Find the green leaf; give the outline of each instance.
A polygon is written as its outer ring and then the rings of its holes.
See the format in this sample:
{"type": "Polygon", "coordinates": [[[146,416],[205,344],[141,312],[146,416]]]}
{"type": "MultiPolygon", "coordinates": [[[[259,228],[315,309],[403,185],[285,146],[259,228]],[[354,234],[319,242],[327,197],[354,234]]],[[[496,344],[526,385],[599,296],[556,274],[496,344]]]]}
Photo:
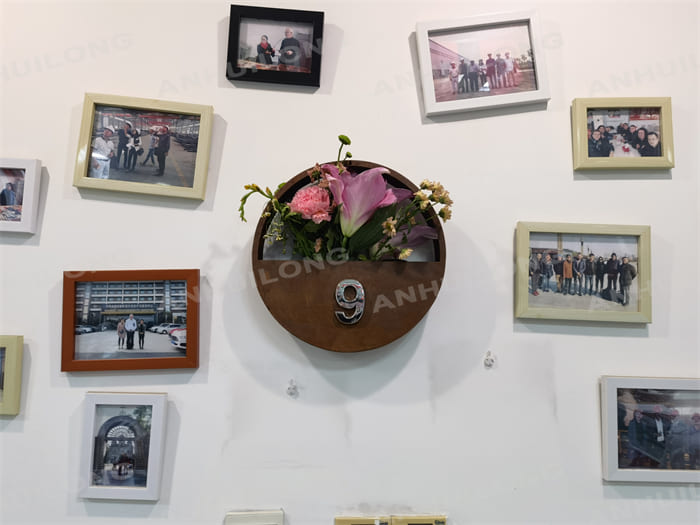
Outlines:
{"type": "Polygon", "coordinates": [[[377,210],[369,221],[362,226],[349,240],[349,247],[351,254],[359,254],[368,250],[374,244],[384,237],[382,224],[390,217],[395,215],[396,209],[396,205],[392,205],[377,210]]]}

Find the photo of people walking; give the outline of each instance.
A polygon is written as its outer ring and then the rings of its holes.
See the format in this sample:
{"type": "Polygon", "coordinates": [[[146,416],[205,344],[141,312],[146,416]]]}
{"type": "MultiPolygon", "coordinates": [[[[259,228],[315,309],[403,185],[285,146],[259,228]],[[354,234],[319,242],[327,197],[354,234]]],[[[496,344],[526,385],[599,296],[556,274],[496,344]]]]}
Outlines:
{"type": "Polygon", "coordinates": [[[505,26],[454,32],[440,32],[428,35],[433,80],[436,102],[441,102],[537,90],[535,57],[532,50],[530,30],[527,23],[514,23],[505,26]]]}
{"type": "Polygon", "coordinates": [[[198,149],[200,120],[199,116],[165,113],[156,111],[96,105],[91,144],[89,177],[123,181],[193,188],[195,175],[195,163],[198,149]]]}
{"type": "Polygon", "coordinates": [[[584,234],[570,234],[531,232],[530,239],[528,302],[531,306],[572,309],[624,311],[629,308],[636,311],[639,294],[637,277],[639,264],[637,236],[627,236],[584,234]]]}

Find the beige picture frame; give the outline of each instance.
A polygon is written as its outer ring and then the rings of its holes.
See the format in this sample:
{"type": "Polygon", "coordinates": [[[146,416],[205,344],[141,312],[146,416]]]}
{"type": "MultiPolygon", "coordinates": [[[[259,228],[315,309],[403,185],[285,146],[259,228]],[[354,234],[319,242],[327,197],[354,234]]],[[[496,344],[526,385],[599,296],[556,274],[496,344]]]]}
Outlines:
{"type": "MultiPolygon", "coordinates": [[[[556,319],[578,321],[591,321],[637,323],[652,323],[651,295],[651,265],[650,226],[636,225],[618,225],[530,222],[517,222],[516,232],[515,312],[515,318],[532,319],[556,319]],[[576,302],[573,307],[549,306],[538,306],[531,304],[530,299],[533,294],[529,290],[529,263],[531,255],[530,238],[533,233],[548,234],[558,234],[557,238],[574,235],[581,237],[582,247],[585,236],[610,236],[611,240],[622,238],[636,237],[636,259],[633,263],[636,269],[635,286],[636,299],[624,308],[618,308],[611,305],[609,309],[585,308],[576,308],[576,302]]],[[[552,290],[556,293],[544,294],[549,298],[555,298],[557,290],[552,290]]],[[[562,303],[558,298],[551,303],[562,303]]],[[[577,304],[586,305],[587,301],[581,301],[577,304]]],[[[607,300],[611,304],[618,304],[612,300],[607,300]]]]}
{"type": "MultiPolygon", "coordinates": [[[[204,200],[205,196],[211,141],[213,118],[213,106],[103,94],[85,93],[73,186],[80,188],[86,188],[204,200]],[[198,120],[196,127],[191,123],[186,133],[171,133],[171,147],[174,153],[177,142],[178,151],[187,156],[186,163],[181,169],[176,165],[174,169],[175,173],[171,181],[166,177],[135,177],[135,181],[98,178],[91,176],[91,152],[93,141],[98,134],[95,124],[97,111],[102,111],[98,108],[121,109],[123,114],[138,113],[141,131],[158,134],[148,127],[157,128],[178,117],[186,121],[187,117],[193,117],[193,122],[198,120]],[[190,167],[192,153],[194,153],[194,168],[190,167]],[[193,127],[192,137],[187,136],[193,127]]],[[[113,112],[115,114],[103,115],[104,127],[115,127],[116,123],[128,122],[129,118],[113,112]]],[[[136,157],[136,164],[144,163],[148,156],[136,157]]],[[[115,154],[118,148],[116,134],[111,140],[115,146],[115,154]]],[[[142,151],[148,148],[148,144],[141,144],[142,151]]],[[[152,157],[152,166],[157,165],[152,157]]]]}
{"type": "Polygon", "coordinates": [[[0,349],[4,349],[4,356],[2,360],[4,362],[0,368],[0,380],[2,395],[0,398],[0,415],[19,415],[20,407],[21,381],[22,375],[23,347],[23,336],[9,335],[0,335],[0,349]]]}
{"type": "Polygon", "coordinates": [[[596,170],[669,169],[675,166],[672,122],[671,97],[614,97],[612,98],[577,98],[572,101],[571,116],[573,156],[573,170],[596,170]],[[653,156],[589,157],[587,125],[588,125],[588,111],[594,109],[624,110],[634,108],[659,108],[658,130],[661,146],[661,156],[653,156]]]}

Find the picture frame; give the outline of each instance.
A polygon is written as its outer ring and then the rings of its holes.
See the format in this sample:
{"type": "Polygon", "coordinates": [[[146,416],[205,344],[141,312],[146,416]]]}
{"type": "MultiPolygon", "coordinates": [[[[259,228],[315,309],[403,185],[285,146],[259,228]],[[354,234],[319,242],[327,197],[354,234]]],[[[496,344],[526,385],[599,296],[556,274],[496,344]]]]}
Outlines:
{"type": "Polygon", "coordinates": [[[23,353],[23,336],[11,335],[0,335],[0,415],[17,415],[20,411],[21,388],[23,353]]]}
{"type": "Polygon", "coordinates": [[[65,271],[63,275],[63,305],[61,370],[67,372],[86,371],[195,368],[199,366],[199,269],[150,270],[65,271]]]}
{"type": "Polygon", "coordinates": [[[228,79],[234,81],[246,81],[319,87],[322,55],[324,12],[236,5],[231,5],[230,14],[226,74],[228,79]]]}
{"type": "Polygon", "coordinates": [[[652,323],[651,299],[651,255],[649,226],[528,222],[518,222],[516,230],[515,317],[527,319],[552,319],[636,323],[652,323]],[[575,275],[577,267],[583,275],[575,275]],[[537,284],[533,289],[533,274],[537,284]],[[579,258],[586,264],[584,269],[579,258]]]}
{"type": "Polygon", "coordinates": [[[159,500],[164,452],[167,406],[167,393],[87,392],[85,398],[85,411],[83,435],[83,452],[80,469],[80,497],[90,499],[140,500],[155,501],[159,500]]]}
{"type": "Polygon", "coordinates": [[[700,483],[700,378],[664,378],[604,376],[600,379],[603,480],[611,482],[696,483],[700,483]]]}
{"type": "Polygon", "coordinates": [[[675,167],[673,140],[671,97],[619,97],[617,98],[577,98],[572,101],[571,114],[573,157],[573,170],[619,170],[642,169],[669,169],[675,167]],[[641,133],[644,128],[644,138],[637,135],[641,133]],[[594,138],[597,130],[599,139],[594,138]],[[604,128],[602,136],[600,126],[604,128]]]}
{"type": "Polygon", "coordinates": [[[543,50],[539,39],[540,31],[537,13],[532,10],[503,13],[485,14],[464,19],[421,22],[416,25],[416,36],[424,115],[428,117],[457,113],[516,106],[546,105],[550,97],[543,50]]]}
{"type": "Polygon", "coordinates": [[[39,203],[41,176],[41,162],[37,159],[0,158],[0,232],[19,232],[32,234],[36,232],[39,203]]]}
{"type": "Polygon", "coordinates": [[[77,187],[202,200],[205,196],[213,121],[213,106],[93,93],[85,93],[73,185],[77,187]]]}

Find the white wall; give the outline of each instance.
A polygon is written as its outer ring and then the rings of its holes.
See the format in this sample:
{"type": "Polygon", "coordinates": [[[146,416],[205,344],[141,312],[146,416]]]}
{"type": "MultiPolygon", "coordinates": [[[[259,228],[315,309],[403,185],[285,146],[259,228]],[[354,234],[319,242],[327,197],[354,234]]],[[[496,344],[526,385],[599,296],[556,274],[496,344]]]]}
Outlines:
{"type": "Polygon", "coordinates": [[[698,340],[698,141],[698,2],[455,2],[260,0],[256,5],[325,11],[325,35],[321,85],[317,91],[229,82],[224,77],[229,1],[24,2],[1,0],[1,156],[40,158],[44,177],[38,234],[0,237],[1,290],[0,333],[25,335],[25,355],[21,415],[0,418],[0,520],[4,524],[220,523],[229,509],[284,507],[289,525],[326,525],[339,513],[446,512],[452,523],[692,523],[698,520],[700,488],[681,485],[607,485],[602,482],[597,380],[602,374],[699,377],[698,340]],[[236,209],[245,182],[273,186],[317,162],[334,159],[339,132],[352,137],[354,157],[388,165],[413,180],[440,179],[456,200],[454,219],[445,226],[449,257],[443,289],[424,322],[401,340],[382,349],[356,355],[338,355],[311,347],[293,338],[271,318],[257,294],[249,263],[254,223],[240,223],[236,209]],[[63,269],[198,268],[202,269],[201,366],[195,372],[60,373],[60,348],[63,269]],[[513,320],[513,239],[517,220],[645,224],[652,226],[653,323],[647,326],[513,320]],[[72,184],[83,95],[87,91],[214,105],[216,114],[206,200],[202,204],[108,192],[79,192],[72,184]],[[416,21],[453,18],[534,6],[540,11],[552,98],[546,111],[432,121],[420,117],[414,34],[416,21]],[[87,390],[168,391],[169,409],[164,483],[160,502],[143,504],[88,501],[77,498],[83,400],[87,390]],[[676,167],[668,173],[573,173],[568,109],[572,98],[594,96],[672,96],[676,167]],[[487,349],[498,355],[498,366],[489,372],[481,363],[487,349]],[[298,399],[285,395],[290,378],[301,387],[298,399]]]}

